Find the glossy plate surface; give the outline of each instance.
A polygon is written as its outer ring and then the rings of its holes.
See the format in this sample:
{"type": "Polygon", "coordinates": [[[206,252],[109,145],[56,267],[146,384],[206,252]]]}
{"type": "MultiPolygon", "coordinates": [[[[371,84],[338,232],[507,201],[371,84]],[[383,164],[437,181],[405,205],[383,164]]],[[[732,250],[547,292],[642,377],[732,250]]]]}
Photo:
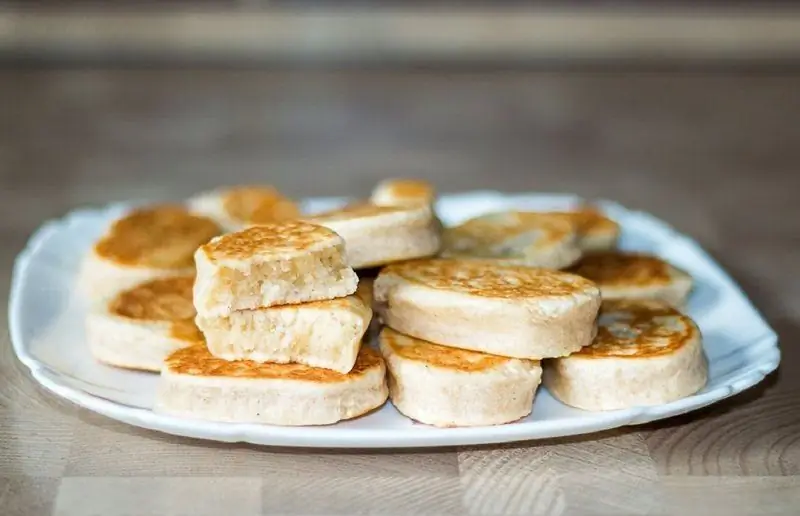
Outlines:
{"type": "MultiPolygon", "coordinates": [[[[45,224],[35,233],[15,263],[9,313],[12,342],[18,358],[31,370],[33,378],[53,393],[95,412],[137,426],[183,436],[222,441],[301,447],[426,447],[505,442],[589,433],[620,426],[640,424],[688,412],[722,400],[756,384],[777,367],[780,359],[777,337],[736,284],[697,244],[647,213],[634,212],[608,201],[599,205],[623,226],[622,249],[649,251],[690,272],[697,283],[687,309],[704,333],[704,346],[710,362],[710,379],[707,387],[694,396],[664,405],[601,413],[586,412],[559,404],[544,388],[539,388],[531,415],[516,423],[491,427],[439,429],[417,424],[400,415],[390,403],[365,417],[324,427],[282,427],[247,424],[214,423],[163,416],[151,412],[158,375],[117,369],[96,363],[91,357],[85,339],[83,325],[86,303],[74,289],[80,259],[109,222],[127,208],[120,204],[97,210],[80,210],[45,224]]],[[[539,194],[509,196],[492,192],[478,192],[442,197],[437,207],[444,224],[453,224],[471,216],[503,209],[566,209],[581,201],[574,196],[539,194]]],[[[344,199],[311,199],[305,202],[307,212],[321,211],[343,203],[344,199]]]]}

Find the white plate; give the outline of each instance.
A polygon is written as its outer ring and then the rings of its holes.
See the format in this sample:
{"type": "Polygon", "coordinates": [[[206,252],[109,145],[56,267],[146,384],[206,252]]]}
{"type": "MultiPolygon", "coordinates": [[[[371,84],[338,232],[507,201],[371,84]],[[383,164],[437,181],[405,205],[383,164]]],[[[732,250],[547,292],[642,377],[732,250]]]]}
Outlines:
{"type": "MultiPolygon", "coordinates": [[[[530,416],[516,423],[491,427],[439,429],[414,423],[399,414],[389,402],[374,414],[326,427],[290,427],[204,422],[153,414],[151,409],[158,375],[116,369],[93,362],[86,344],[83,327],[85,302],[73,293],[79,259],[111,219],[127,208],[121,205],[99,210],[78,210],[59,220],[48,222],[35,233],[15,264],[10,304],[10,329],[15,352],[37,381],[54,393],[91,410],[132,425],[185,436],[223,441],[240,441],[268,445],[315,447],[419,447],[493,443],[581,434],[622,426],[639,424],[695,410],[728,397],[755,385],[778,366],[780,356],[776,335],[730,278],[697,244],[651,216],[626,209],[614,203],[602,202],[600,206],[623,226],[622,248],[651,251],[692,273],[697,285],[689,304],[689,313],[696,319],[704,335],[704,346],[710,361],[710,379],[706,389],[691,397],[664,405],[601,413],[586,412],[559,404],[546,390],[540,387],[530,416]]],[[[507,196],[489,191],[442,197],[438,208],[445,223],[454,223],[473,215],[506,208],[536,209],[567,208],[580,201],[576,197],[559,195],[531,195],[507,196]]],[[[305,203],[309,212],[341,204],[342,199],[317,199],[305,203]]]]}

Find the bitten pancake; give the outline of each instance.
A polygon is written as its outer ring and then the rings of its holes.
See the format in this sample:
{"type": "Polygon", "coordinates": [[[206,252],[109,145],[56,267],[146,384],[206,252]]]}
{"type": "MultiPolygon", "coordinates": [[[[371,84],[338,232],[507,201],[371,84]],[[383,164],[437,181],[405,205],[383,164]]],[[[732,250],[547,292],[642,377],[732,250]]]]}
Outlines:
{"type": "Polygon", "coordinates": [[[401,413],[419,422],[442,427],[493,425],[512,422],[530,414],[535,392],[540,382],[542,370],[538,361],[502,357],[441,346],[401,334],[389,328],[384,328],[380,335],[380,349],[387,365],[390,400],[401,413]]]}
{"type": "Polygon", "coordinates": [[[378,352],[366,346],[362,347],[354,367],[348,374],[297,364],[277,364],[248,361],[226,361],[212,356],[203,344],[180,350],[168,357],[162,370],[154,412],[183,417],[215,421],[295,426],[300,425],[324,425],[359,416],[380,406],[386,401],[388,394],[385,378],[385,364],[378,352]]]}
{"type": "Polygon", "coordinates": [[[367,203],[359,203],[308,218],[309,222],[328,227],[343,237],[346,243],[348,261],[351,266],[358,269],[372,267],[398,261],[435,255],[439,251],[440,245],[439,228],[430,205],[421,205],[386,207],[377,206],[367,203]]]}
{"type": "Polygon", "coordinates": [[[552,216],[546,213],[510,211],[483,215],[473,218],[459,225],[445,230],[441,255],[447,257],[465,259],[491,259],[501,264],[512,265],[522,265],[554,269],[561,269],[574,263],[581,257],[576,222],[559,215],[552,216]]]}
{"type": "Polygon", "coordinates": [[[227,231],[237,231],[253,225],[296,219],[300,214],[299,208],[295,202],[285,197],[276,188],[269,186],[237,186],[239,187],[223,188],[203,193],[189,200],[188,205],[193,212],[207,216],[216,221],[227,231]]]}
{"type": "Polygon", "coordinates": [[[372,317],[372,309],[359,297],[355,295],[337,299],[251,310],[236,311],[225,317],[197,317],[196,322],[205,337],[210,354],[226,360],[253,360],[258,362],[297,363],[334,370],[343,373],[349,372],[354,365],[362,339],[368,328],[372,317]]]}
{"type": "Polygon", "coordinates": [[[382,182],[373,190],[370,200],[373,204],[380,206],[389,206],[430,205],[434,203],[436,196],[435,188],[429,183],[425,181],[413,179],[390,179],[382,182]]]}
{"type": "Polygon", "coordinates": [[[621,409],[631,407],[663,404],[694,394],[706,384],[708,373],[707,359],[703,352],[701,332],[693,321],[664,302],[650,300],[632,300],[628,301],[604,301],[599,319],[598,334],[593,344],[569,356],[545,362],[544,384],[551,394],[566,404],[582,409],[596,411],[621,409]]]}
{"type": "Polygon", "coordinates": [[[203,337],[195,326],[194,320],[195,312],[192,302],[193,276],[154,279],[120,293],[111,300],[96,303],[87,316],[86,325],[87,338],[92,354],[100,361],[113,366],[159,372],[166,356],[179,349],[203,341],[203,337]]]}
{"type": "Polygon", "coordinates": [[[107,298],[121,291],[153,278],[193,275],[195,267],[193,256],[197,248],[222,232],[218,225],[208,218],[192,215],[182,206],[156,205],[132,210],[111,224],[110,228],[93,246],[84,261],[80,275],[81,288],[94,298],[107,298]]]}
{"type": "Polygon", "coordinates": [[[586,252],[610,250],[616,248],[621,229],[618,223],[606,216],[600,211],[591,207],[585,207],[573,211],[563,212],[549,212],[550,215],[563,217],[576,226],[578,235],[578,244],[582,251],[586,252]]]}
{"type": "Polygon", "coordinates": [[[693,282],[690,275],[659,258],[648,254],[612,251],[593,253],[586,256],[574,267],[569,270],[596,283],[600,289],[603,299],[660,299],[676,307],[683,307],[692,289],[693,282]]]}
{"type": "Polygon", "coordinates": [[[387,266],[382,270],[375,282],[374,295],[378,311],[385,324],[402,333],[442,345],[517,358],[537,359],[567,355],[590,343],[595,334],[595,320],[600,303],[599,291],[593,283],[577,276],[561,272],[527,267],[497,265],[493,262],[474,260],[420,260],[387,266]]]}
{"type": "Polygon", "coordinates": [[[217,237],[196,251],[197,277],[194,290],[194,301],[198,314],[204,317],[228,316],[232,311],[261,308],[284,304],[294,304],[335,298],[350,295],[356,291],[358,279],[354,271],[346,264],[344,242],[340,236],[326,228],[300,221],[289,221],[282,223],[265,224],[217,237]]]}

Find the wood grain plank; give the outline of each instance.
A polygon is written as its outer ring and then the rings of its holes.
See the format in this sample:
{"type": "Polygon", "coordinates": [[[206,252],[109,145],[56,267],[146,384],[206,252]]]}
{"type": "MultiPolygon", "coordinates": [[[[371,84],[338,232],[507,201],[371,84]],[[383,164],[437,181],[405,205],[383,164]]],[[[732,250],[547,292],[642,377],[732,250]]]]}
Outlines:
{"type": "Polygon", "coordinates": [[[14,409],[0,409],[0,476],[58,477],[62,475],[68,459],[70,443],[74,434],[74,428],[69,419],[65,419],[57,411],[37,409],[24,410],[14,409]]]}
{"type": "Polygon", "coordinates": [[[712,409],[702,416],[690,416],[672,424],[660,424],[647,438],[647,445],[661,475],[692,476],[789,476],[800,475],[800,401],[795,391],[783,393],[779,392],[736,405],[712,409]]]}
{"type": "Polygon", "coordinates": [[[261,515],[261,479],[250,477],[245,478],[225,477],[203,478],[159,477],[137,478],[89,477],[65,477],[60,483],[54,506],[54,514],[58,516],[118,516],[183,514],[201,516],[217,516],[221,514],[233,514],[245,516],[261,515]]]}
{"type": "Polygon", "coordinates": [[[65,475],[86,477],[93,476],[208,476],[241,477],[284,474],[288,477],[296,476],[302,478],[310,474],[333,479],[359,478],[373,476],[399,479],[424,478],[458,478],[458,466],[456,454],[452,451],[408,452],[375,452],[307,450],[220,443],[182,438],[139,429],[85,412],[76,428],[74,443],[71,447],[65,475]],[[125,452],[131,449],[137,449],[134,455],[125,452]]]}
{"type": "Polygon", "coordinates": [[[715,516],[788,515],[795,514],[800,506],[800,477],[741,477],[721,476],[717,477],[669,476],[662,479],[663,489],[666,495],[664,508],[654,514],[698,516],[704,515],[715,516]]]}
{"type": "Polygon", "coordinates": [[[465,514],[461,503],[462,491],[457,475],[442,476],[429,474],[421,465],[419,475],[399,477],[395,476],[361,474],[357,468],[351,468],[349,475],[329,475],[319,472],[314,468],[307,470],[305,474],[275,472],[264,476],[263,492],[264,514],[305,515],[309,514],[332,515],[368,514],[415,515],[456,515],[465,514]]]}
{"type": "Polygon", "coordinates": [[[5,487],[5,491],[0,497],[0,504],[3,516],[50,516],[60,480],[59,478],[51,478],[20,476],[0,477],[0,492],[5,487]]]}
{"type": "Polygon", "coordinates": [[[459,453],[459,461],[464,492],[464,504],[471,514],[622,514],[647,514],[660,504],[660,493],[655,465],[649,456],[642,436],[634,432],[616,431],[581,439],[577,442],[559,441],[504,446],[485,449],[469,449],[459,453]]]}

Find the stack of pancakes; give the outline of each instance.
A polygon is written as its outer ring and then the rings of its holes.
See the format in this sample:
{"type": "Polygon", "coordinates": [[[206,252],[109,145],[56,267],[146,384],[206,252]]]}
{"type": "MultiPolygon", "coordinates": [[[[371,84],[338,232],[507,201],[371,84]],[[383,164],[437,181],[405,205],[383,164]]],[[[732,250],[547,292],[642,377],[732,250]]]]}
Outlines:
{"type": "Polygon", "coordinates": [[[134,209],[116,221],[90,251],[82,271],[82,283],[94,302],[86,323],[90,348],[98,360],[114,366],[161,372],[162,379],[155,410],[173,415],[219,421],[296,425],[328,424],[360,415],[382,405],[388,396],[401,413],[421,423],[450,427],[509,423],[530,414],[539,384],[565,404],[586,410],[609,410],[668,402],[692,394],[704,386],[708,372],[700,333],[693,321],[680,311],[692,289],[692,277],[656,256],[617,250],[621,228],[597,208],[586,206],[567,212],[510,211],[484,214],[446,229],[435,213],[435,191],[427,182],[395,179],[380,184],[369,198],[323,214],[303,214],[296,204],[271,187],[241,187],[216,190],[193,197],[185,206],[153,206],[134,209]],[[368,344],[371,325],[383,324],[376,350],[368,344]]]}

